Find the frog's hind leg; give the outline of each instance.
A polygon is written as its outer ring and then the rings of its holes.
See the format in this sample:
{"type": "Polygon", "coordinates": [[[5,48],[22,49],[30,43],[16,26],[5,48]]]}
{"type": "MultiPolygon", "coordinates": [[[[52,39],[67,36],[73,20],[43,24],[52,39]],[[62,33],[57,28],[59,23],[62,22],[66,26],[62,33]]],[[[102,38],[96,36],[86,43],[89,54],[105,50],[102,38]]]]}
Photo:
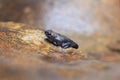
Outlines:
{"type": "Polygon", "coordinates": [[[71,47],[71,43],[69,42],[65,43],[62,43],[61,47],[65,49],[71,47]]]}
{"type": "Polygon", "coordinates": [[[77,45],[74,41],[71,46],[72,46],[72,48],[78,49],[79,48],[78,43],[77,45]]]}

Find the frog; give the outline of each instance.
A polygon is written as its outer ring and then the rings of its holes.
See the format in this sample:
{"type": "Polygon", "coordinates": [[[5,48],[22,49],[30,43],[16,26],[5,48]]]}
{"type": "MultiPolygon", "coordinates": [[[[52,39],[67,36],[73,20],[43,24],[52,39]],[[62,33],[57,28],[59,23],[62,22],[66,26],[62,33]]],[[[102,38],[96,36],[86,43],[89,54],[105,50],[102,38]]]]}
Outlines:
{"type": "Polygon", "coordinates": [[[71,48],[79,49],[77,48],[79,48],[78,44],[69,38],[63,35],[53,31],[54,30],[45,30],[45,34],[47,38],[46,39],[46,40],[56,46],[59,46],[64,49],[71,48]]]}

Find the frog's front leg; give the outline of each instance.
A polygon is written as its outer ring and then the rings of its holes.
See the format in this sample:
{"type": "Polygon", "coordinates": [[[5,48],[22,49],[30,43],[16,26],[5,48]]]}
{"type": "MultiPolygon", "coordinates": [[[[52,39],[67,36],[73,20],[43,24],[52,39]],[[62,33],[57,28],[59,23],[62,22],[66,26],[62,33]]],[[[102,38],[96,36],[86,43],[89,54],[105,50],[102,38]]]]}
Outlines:
{"type": "Polygon", "coordinates": [[[53,43],[55,46],[59,46],[57,41],[53,41],[53,43]]]}
{"type": "Polygon", "coordinates": [[[71,43],[69,42],[65,42],[67,43],[62,43],[61,47],[65,49],[71,47],[71,43]]]}

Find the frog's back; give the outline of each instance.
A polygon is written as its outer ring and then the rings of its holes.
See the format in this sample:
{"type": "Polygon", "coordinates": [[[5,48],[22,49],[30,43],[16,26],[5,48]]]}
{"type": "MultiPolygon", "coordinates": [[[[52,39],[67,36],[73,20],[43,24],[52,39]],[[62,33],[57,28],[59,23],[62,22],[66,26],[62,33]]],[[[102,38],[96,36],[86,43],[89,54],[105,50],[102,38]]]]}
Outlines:
{"type": "Polygon", "coordinates": [[[51,41],[54,45],[59,46],[61,46],[63,48],[67,48],[72,47],[77,49],[78,48],[78,44],[73,41],[67,37],[58,33],[51,31],[52,30],[47,30],[46,32],[46,36],[47,36],[49,41],[51,41]]]}

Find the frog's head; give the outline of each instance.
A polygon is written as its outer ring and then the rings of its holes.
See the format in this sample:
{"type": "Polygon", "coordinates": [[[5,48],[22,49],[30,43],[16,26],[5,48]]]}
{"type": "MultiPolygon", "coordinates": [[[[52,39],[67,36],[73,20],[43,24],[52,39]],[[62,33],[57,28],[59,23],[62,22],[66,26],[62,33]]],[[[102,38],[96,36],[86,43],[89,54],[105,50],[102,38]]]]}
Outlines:
{"type": "Polygon", "coordinates": [[[55,32],[54,32],[51,30],[47,30],[46,29],[45,34],[48,38],[49,39],[54,39],[56,36],[55,32]]]}

